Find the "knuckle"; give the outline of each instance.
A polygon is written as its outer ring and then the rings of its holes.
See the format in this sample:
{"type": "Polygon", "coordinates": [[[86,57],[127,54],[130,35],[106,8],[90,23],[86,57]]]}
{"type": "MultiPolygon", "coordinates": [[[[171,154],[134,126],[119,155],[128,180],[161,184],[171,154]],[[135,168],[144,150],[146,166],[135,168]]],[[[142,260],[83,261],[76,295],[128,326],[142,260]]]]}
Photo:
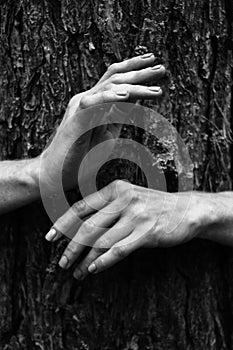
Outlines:
{"type": "Polygon", "coordinates": [[[87,219],[83,225],[85,226],[85,231],[88,235],[89,234],[93,232],[93,228],[97,227],[96,226],[95,222],[90,218],[88,220],[87,219]]]}
{"type": "Polygon", "coordinates": [[[79,244],[84,245],[89,245],[91,240],[90,237],[89,233],[88,235],[85,229],[85,231],[81,230],[79,231],[78,240],[79,244]]]}
{"type": "Polygon", "coordinates": [[[98,270],[104,270],[105,268],[105,264],[106,266],[104,257],[99,257],[98,259],[98,263],[96,265],[98,266],[98,270]]]}
{"type": "Polygon", "coordinates": [[[113,200],[117,198],[118,198],[119,194],[124,195],[125,191],[132,185],[127,182],[127,181],[116,179],[118,180],[115,180],[108,185],[109,187],[111,198],[109,199],[113,200]]]}
{"type": "Polygon", "coordinates": [[[103,91],[101,94],[101,99],[103,102],[108,100],[110,96],[110,95],[109,91],[103,91]]]}
{"type": "Polygon", "coordinates": [[[149,219],[150,221],[150,216],[148,212],[144,206],[142,207],[143,206],[139,206],[138,211],[138,215],[140,215],[140,220],[143,222],[148,222],[149,219]]]}
{"type": "Polygon", "coordinates": [[[102,237],[102,238],[98,240],[98,241],[95,245],[95,247],[94,247],[96,251],[101,252],[103,252],[110,248],[110,240],[108,238],[104,237],[102,237]]]}
{"type": "Polygon", "coordinates": [[[118,64],[116,63],[114,63],[110,65],[107,70],[108,70],[109,73],[113,74],[117,72],[118,68],[118,64]]]}
{"type": "Polygon", "coordinates": [[[118,191],[122,192],[120,191],[124,192],[127,188],[128,190],[128,187],[129,183],[125,181],[121,180],[117,180],[119,179],[115,180],[114,180],[111,185],[112,185],[112,188],[118,192],[118,191]]]}
{"type": "Polygon", "coordinates": [[[115,257],[119,258],[123,258],[127,256],[127,247],[126,245],[122,245],[120,246],[116,246],[112,248],[112,252],[115,257]]]}
{"type": "MultiPolygon", "coordinates": [[[[122,84],[121,82],[120,86],[122,90],[129,91],[131,88],[132,87],[128,84],[124,83],[122,84]]],[[[114,84],[115,86],[117,85],[115,84],[114,84]]]]}
{"type": "Polygon", "coordinates": [[[77,250],[77,244],[73,241],[71,241],[67,247],[66,252],[67,254],[71,256],[76,254],[77,250]]]}
{"type": "Polygon", "coordinates": [[[120,186],[121,186],[121,185],[123,182],[123,180],[117,180],[119,179],[115,180],[111,183],[111,185],[114,189],[120,186]]]}
{"type": "Polygon", "coordinates": [[[135,219],[137,218],[137,214],[134,206],[130,205],[127,205],[123,212],[124,218],[130,221],[130,222],[134,222],[135,224],[135,219]]]}
{"type": "Polygon", "coordinates": [[[116,83],[116,84],[121,82],[122,77],[122,73],[116,73],[112,75],[110,79],[110,80],[112,83],[116,83]]]}
{"type": "Polygon", "coordinates": [[[124,186],[123,184],[122,188],[123,193],[122,194],[124,198],[124,200],[128,202],[129,203],[134,204],[138,203],[139,197],[139,195],[135,190],[133,186],[133,185],[130,184],[130,187],[126,186],[128,187],[123,187],[124,186]]]}
{"type": "Polygon", "coordinates": [[[128,188],[124,191],[124,195],[127,200],[131,202],[134,198],[135,194],[134,196],[134,190],[132,188],[128,188]]]}
{"type": "Polygon", "coordinates": [[[80,200],[80,201],[74,203],[72,207],[72,208],[74,211],[76,215],[80,215],[81,213],[85,211],[86,208],[86,204],[84,200],[80,200]]]}
{"type": "Polygon", "coordinates": [[[78,232],[78,236],[79,240],[80,243],[86,245],[84,244],[88,244],[92,242],[94,230],[93,227],[95,226],[93,221],[89,219],[84,222],[83,223],[80,228],[78,232]]]}
{"type": "Polygon", "coordinates": [[[138,204],[140,201],[140,194],[136,191],[134,190],[136,189],[131,189],[131,200],[133,204],[138,204]]]}
{"type": "Polygon", "coordinates": [[[88,105],[89,100],[89,96],[85,95],[83,96],[82,96],[79,102],[79,106],[81,109],[85,109],[88,105]]]}
{"type": "Polygon", "coordinates": [[[106,84],[105,88],[107,91],[112,90],[113,92],[115,85],[115,84],[110,82],[106,84]]]}
{"type": "Polygon", "coordinates": [[[117,182],[121,180],[115,180],[108,185],[110,192],[110,198],[111,200],[115,199],[116,196],[116,192],[117,182]]]}

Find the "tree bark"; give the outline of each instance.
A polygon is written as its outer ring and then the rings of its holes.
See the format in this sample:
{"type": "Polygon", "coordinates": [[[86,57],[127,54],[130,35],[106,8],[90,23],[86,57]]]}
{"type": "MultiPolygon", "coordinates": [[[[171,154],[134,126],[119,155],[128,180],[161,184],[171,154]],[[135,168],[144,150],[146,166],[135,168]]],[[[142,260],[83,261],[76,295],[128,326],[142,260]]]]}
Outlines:
{"type": "MultiPolygon", "coordinates": [[[[231,133],[233,129],[233,106],[232,91],[233,64],[232,51],[233,47],[232,22],[233,4],[228,0],[163,0],[96,0],[92,1],[58,0],[0,0],[0,65],[0,159],[17,159],[33,157],[39,154],[62,117],[69,99],[76,93],[90,88],[101,76],[109,64],[144,52],[155,52],[156,62],[165,64],[170,73],[170,83],[162,101],[153,106],[175,126],[187,144],[194,166],[194,186],[195,190],[216,191],[232,189],[233,169],[233,151],[231,145],[231,133]]],[[[233,249],[197,239],[177,248],[138,251],[118,265],[99,275],[89,277],[84,283],[73,280],[71,272],[61,272],[56,264],[67,241],[52,245],[44,241],[44,236],[51,225],[41,204],[37,203],[0,218],[0,345],[2,349],[78,349],[125,350],[154,349],[159,350],[180,349],[233,349],[233,249]]],[[[105,167],[102,185],[120,177],[126,177],[135,183],[143,184],[143,178],[133,165],[124,163],[121,167],[105,167]]],[[[143,140],[141,133],[126,129],[137,139],[143,140]]]]}

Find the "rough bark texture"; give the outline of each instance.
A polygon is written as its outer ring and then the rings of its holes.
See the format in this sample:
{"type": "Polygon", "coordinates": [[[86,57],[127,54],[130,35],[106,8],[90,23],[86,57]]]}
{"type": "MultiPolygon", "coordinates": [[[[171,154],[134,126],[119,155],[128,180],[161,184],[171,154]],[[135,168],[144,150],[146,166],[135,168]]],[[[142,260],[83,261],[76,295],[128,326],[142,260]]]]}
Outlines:
{"type": "MultiPolygon", "coordinates": [[[[195,167],[194,189],[212,191],[232,189],[233,167],[233,152],[230,144],[233,125],[232,79],[233,75],[232,47],[232,18],[233,8],[231,0],[141,0],[137,1],[131,0],[0,0],[0,6],[0,97],[0,159],[16,159],[35,156],[40,153],[53,129],[61,119],[68,101],[73,94],[90,87],[97,81],[110,63],[145,52],[155,52],[157,63],[164,62],[171,74],[170,84],[163,101],[155,107],[176,126],[189,148],[195,167]]],[[[39,203],[0,218],[0,345],[2,349],[90,349],[155,350],[182,349],[233,349],[233,250],[219,245],[197,240],[176,248],[139,251],[117,266],[100,275],[91,277],[81,284],[73,280],[71,273],[62,273],[56,265],[66,241],[53,246],[45,242],[44,235],[51,224],[39,203]]],[[[111,173],[105,168],[105,183],[119,176],[127,177],[136,183],[142,182],[139,172],[132,171],[132,165],[125,165],[111,173]]]]}

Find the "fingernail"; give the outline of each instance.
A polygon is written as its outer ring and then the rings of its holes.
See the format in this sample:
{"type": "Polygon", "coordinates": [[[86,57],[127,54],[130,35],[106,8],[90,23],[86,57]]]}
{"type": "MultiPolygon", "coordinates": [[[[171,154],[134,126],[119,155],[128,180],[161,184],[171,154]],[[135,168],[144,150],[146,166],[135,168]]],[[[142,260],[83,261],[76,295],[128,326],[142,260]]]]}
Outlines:
{"type": "Polygon", "coordinates": [[[82,279],[83,275],[82,271],[78,269],[74,271],[74,277],[77,279],[82,279]]]}
{"type": "Polygon", "coordinates": [[[155,55],[152,53],[147,53],[141,56],[142,59],[147,59],[155,55]]]}
{"type": "Polygon", "coordinates": [[[96,265],[94,264],[96,263],[92,263],[88,268],[88,270],[90,273],[94,273],[97,269],[96,265]]]}
{"type": "Polygon", "coordinates": [[[151,68],[153,70],[159,70],[162,66],[163,65],[158,65],[151,68]]]}
{"type": "Polygon", "coordinates": [[[68,266],[69,262],[68,258],[64,255],[63,255],[59,262],[59,266],[64,269],[66,269],[68,266]]]}
{"type": "Polygon", "coordinates": [[[55,229],[53,228],[46,234],[45,238],[46,240],[51,241],[55,238],[57,233],[55,229]]]}
{"type": "Polygon", "coordinates": [[[153,92],[158,92],[162,89],[159,87],[149,87],[148,89],[153,92]]]}
{"type": "Polygon", "coordinates": [[[124,90],[120,91],[116,91],[116,94],[120,96],[124,97],[128,95],[128,91],[122,91],[124,90]]]}

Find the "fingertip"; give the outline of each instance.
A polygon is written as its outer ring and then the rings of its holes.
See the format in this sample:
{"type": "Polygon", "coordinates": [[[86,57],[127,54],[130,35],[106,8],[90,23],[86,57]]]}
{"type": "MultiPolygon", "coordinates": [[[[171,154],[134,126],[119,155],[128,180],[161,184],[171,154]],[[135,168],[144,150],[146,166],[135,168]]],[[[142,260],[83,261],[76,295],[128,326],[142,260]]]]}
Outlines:
{"type": "Polygon", "coordinates": [[[53,238],[52,242],[55,242],[59,240],[62,236],[62,234],[61,233],[57,231],[57,233],[55,237],[53,238]]]}
{"type": "Polygon", "coordinates": [[[161,64],[160,65],[156,65],[151,68],[152,70],[160,73],[161,74],[165,74],[166,70],[165,66],[161,64]]]}
{"type": "Polygon", "coordinates": [[[163,91],[161,87],[160,89],[157,93],[158,98],[159,97],[163,95],[163,91]]]}
{"type": "Polygon", "coordinates": [[[157,96],[159,97],[163,95],[164,93],[163,89],[161,87],[159,91],[158,90],[158,95],[157,96]]]}
{"type": "Polygon", "coordinates": [[[89,273],[96,273],[97,271],[97,267],[95,263],[92,263],[88,268],[89,273]]]}
{"type": "Polygon", "coordinates": [[[148,89],[152,92],[156,93],[160,93],[161,92],[161,88],[159,87],[149,87],[148,89]]]}
{"type": "Polygon", "coordinates": [[[67,269],[69,264],[69,258],[68,260],[67,256],[63,255],[58,264],[59,264],[59,266],[63,269],[67,269]]]}
{"type": "Polygon", "coordinates": [[[163,74],[167,73],[166,72],[166,67],[163,65],[162,64],[160,69],[163,74]]]}
{"type": "Polygon", "coordinates": [[[56,238],[57,234],[57,232],[55,228],[51,228],[49,232],[46,234],[45,238],[46,240],[51,242],[52,241],[56,238]]]}
{"type": "Polygon", "coordinates": [[[156,98],[161,97],[163,95],[163,91],[161,87],[150,87],[147,89],[155,95],[152,97],[156,98]]]}
{"type": "Polygon", "coordinates": [[[127,98],[129,96],[129,92],[126,90],[119,90],[121,91],[117,91],[115,92],[118,97],[123,98],[127,98]]]}
{"type": "Polygon", "coordinates": [[[142,58],[140,59],[149,59],[153,58],[154,60],[154,54],[152,53],[147,53],[138,57],[142,58]]]}

